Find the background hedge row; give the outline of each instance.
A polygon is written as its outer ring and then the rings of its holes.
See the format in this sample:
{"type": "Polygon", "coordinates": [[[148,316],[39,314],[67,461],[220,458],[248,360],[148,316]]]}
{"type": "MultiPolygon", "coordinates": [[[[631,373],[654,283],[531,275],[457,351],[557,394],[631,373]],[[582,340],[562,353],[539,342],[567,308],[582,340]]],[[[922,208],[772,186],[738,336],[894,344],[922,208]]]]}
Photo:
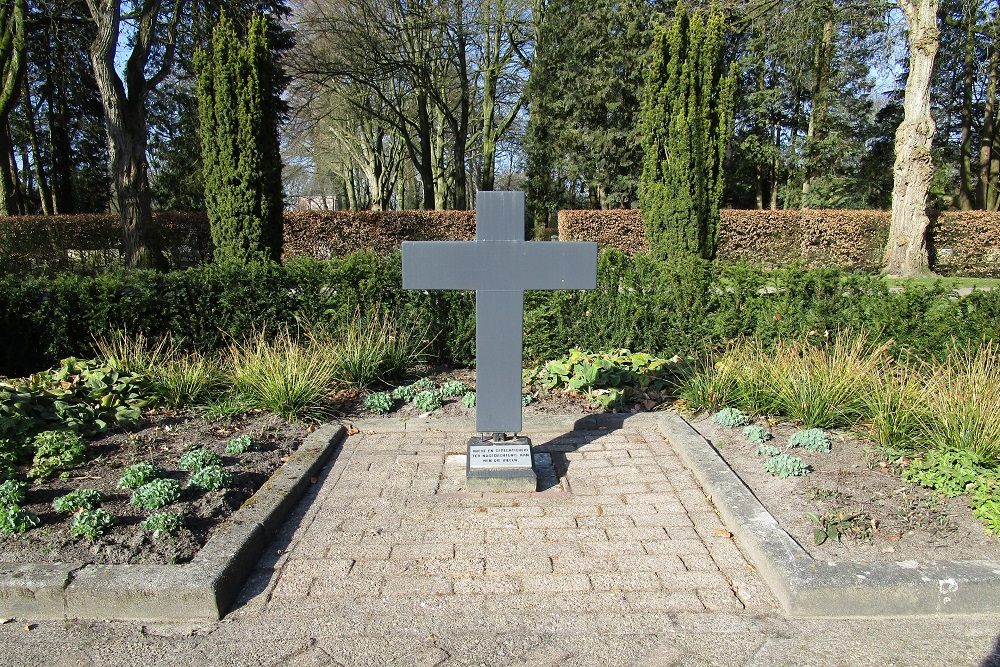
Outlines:
{"type": "MultiPolygon", "coordinates": [[[[921,356],[940,356],[952,342],[1000,338],[1000,291],[980,292],[959,299],[940,288],[909,288],[904,292],[892,292],[875,276],[830,269],[761,271],[741,264],[695,260],[662,262],[613,250],[601,252],[597,291],[528,292],[525,311],[525,357],[529,362],[554,358],[572,347],[599,349],[624,347],[665,355],[704,355],[741,335],[754,335],[768,342],[781,335],[821,335],[825,330],[865,329],[921,356]]],[[[88,354],[95,336],[122,328],[156,337],[169,333],[188,347],[206,351],[219,348],[264,326],[270,329],[302,321],[341,323],[367,308],[380,307],[394,312],[399,326],[429,332],[432,352],[442,361],[471,366],[474,359],[474,296],[467,292],[431,292],[401,290],[400,256],[359,253],[327,261],[300,258],[280,265],[219,266],[214,264],[166,274],[152,272],[108,273],[92,277],[72,274],[51,277],[0,276],[0,374],[20,375],[46,367],[64,356],[88,354]]]]}
{"type": "MultiPolygon", "coordinates": [[[[475,211],[430,211],[410,210],[406,211],[289,211],[284,213],[284,258],[303,256],[325,259],[364,250],[387,254],[397,251],[403,240],[469,239],[475,236],[475,211]]],[[[0,217],[0,270],[12,273],[52,274],[68,270],[92,274],[120,267],[122,262],[122,234],[119,220],[113,213],[58,216],[0,217]]],[[[160,233],[161,244],[173,269],[178,269],[203,264],[212,258],[212,242],[207,217],[199,213],[154,213],[154,221],[160,233]]]]}
{"type": "MultiPolygon", "coordinates": [[[[890,214],[886,211],[844,210],[744,210],[726,209],[721,212],[718,257],[723,260],[752,262],[772,267],[799,262],[809,266],[836,266],[870,272],[879,272],[887,240],[890,214]]],[[[933,269],[940,274],[950,276],[1000,277],[1000,212],[969,211],[942,213],[933,219],[929,234],[933,269]]],[[[641,212],[637,209],[617,210],[568,210],[557,213],[560,240],[595,240],[603,247],[614,247],[630,253],[643,253],[649,250],[644,236],[641,212]]]]}

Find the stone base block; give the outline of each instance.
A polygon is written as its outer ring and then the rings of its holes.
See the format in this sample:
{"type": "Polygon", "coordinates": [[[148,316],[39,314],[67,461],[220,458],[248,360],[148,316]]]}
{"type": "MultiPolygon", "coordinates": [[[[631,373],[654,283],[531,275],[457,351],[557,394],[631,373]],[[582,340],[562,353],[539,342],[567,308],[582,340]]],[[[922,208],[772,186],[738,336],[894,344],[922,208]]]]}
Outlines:
{"type": "Polygon", "coordinates": [[[533,465],[530,439],[522,437],[501,441],[483,441],[479,437],[470,438],[467,447],[466,482],[465,488],[469,491],[527,493],[536,492],[538,480],[533,465]]]}

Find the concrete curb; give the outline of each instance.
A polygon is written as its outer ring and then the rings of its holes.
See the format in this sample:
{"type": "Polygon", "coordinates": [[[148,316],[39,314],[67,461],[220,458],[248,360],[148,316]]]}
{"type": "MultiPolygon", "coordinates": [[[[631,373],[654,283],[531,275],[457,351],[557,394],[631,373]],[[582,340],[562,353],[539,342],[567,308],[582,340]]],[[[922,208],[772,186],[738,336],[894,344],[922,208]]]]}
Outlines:
{"type": "Polygon", "coordinates": [[[888,563],[828,562],[816,561],[783,529],[718,453],[700,434],[677,414],[660,412],[659,428],[712,500],[719,514],[753,562],[787,613],[794,616],[849,617],[1000,613],[1000,561],[907,561],[888,563]]]}
{"type": "Polygon", "coordinates": [[[219,620],[235,599],[266,544],[276,532],[307,488],[311,478],[324,466],[344,439],[347,430],[341,425],[330,424],[321,427],[305,438],[303,443],[242,507],[220,526],[191,562],[183,565],[85,565],[81,563],[54,563],[0,564],[0,615],[34,619],[88,618],[150,620],[219,620]]]}

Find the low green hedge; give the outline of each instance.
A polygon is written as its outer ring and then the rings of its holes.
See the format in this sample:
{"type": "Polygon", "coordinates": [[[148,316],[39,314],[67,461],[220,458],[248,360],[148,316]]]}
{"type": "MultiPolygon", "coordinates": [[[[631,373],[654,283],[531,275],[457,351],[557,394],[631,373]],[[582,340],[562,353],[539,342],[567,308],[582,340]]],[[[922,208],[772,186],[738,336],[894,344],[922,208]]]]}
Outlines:
{"type": "MultiPolygon", "coordinates": [[[[871,330],[920,355],[939,356],[951,342],[1000,338],[1000,291],[980,292],[958,299],[942,287],[915,287],[893,294],[880,278],[830,269],[763,271],[746,266],[689,260],[664,263],[611,250],[602,253],[597,291],[528,292],[525,303],[525,358],[531,362],[554,358],[574,347],[594,350],[624,347],[660,355],[699,355],[721,347],[738,336],[751,335],[770,341],[776,337],[847,328],[871,330]]],[[[94,336],[121,328],[155,337],[169,333],[186,346],[207,352],[264,325],[270,329],[299,321],[340,320],[377,305],[392,310],[403,325],[427,331],[434,338],[430,349],[443,361],[470,365],[474,358],[474,295],[467,292],[428,292],[401,290],[400,258],[359,253],[328,261],[298,259],[285,264],[242,266],[209,265],[163,274],[148,272],[114,273],[92,277],[64,274],[51,278],[0,277],[0,374],[20,375],[49,366],[64,356],[89,354],[94,336]]]]}

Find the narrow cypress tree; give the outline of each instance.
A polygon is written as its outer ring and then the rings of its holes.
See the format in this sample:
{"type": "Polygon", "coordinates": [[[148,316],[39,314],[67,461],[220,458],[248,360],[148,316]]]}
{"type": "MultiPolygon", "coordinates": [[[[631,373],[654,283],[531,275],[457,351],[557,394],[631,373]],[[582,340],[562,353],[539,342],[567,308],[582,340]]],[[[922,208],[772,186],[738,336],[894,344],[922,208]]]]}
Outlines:
{"type": "Polygon", "coordinates": [[[640,184],[640,200],[646,233],[653,255],[660,257],[691,255],[710,259],[714,256],[720,204],[724,185],[723,162],[727,144],[732,131],[734,74],[725,70],[723,59],[724,24],[722,14],[713,9],[707,17],[701,12],[688,13],[683,3],[679,1],[671,25],[656,25],[643,87],[642,111],[644,163],[640,184]]]}
{"type": "Polygon", "coordinates": [[[210,49],[197,51],[195,60],[206,208],[210,223],[216,261],[280,260],[282,244],[282,201],[281,168],[278,138],[278,101],[275,97],[273,79],[276,74],[268,42],[266,19],[258,15],[251,18],[245,38],[238,35],[231,20],[223,15],[214,29],[210,49]]]}

